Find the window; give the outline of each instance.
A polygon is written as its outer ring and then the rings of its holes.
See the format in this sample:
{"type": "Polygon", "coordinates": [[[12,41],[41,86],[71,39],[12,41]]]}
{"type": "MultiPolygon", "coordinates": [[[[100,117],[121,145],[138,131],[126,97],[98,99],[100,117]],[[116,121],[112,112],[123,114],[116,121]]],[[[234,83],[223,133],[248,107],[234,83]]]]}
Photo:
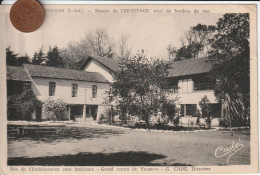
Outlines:
{"type": "Polygon", "coordinates": [[[181,104],[181,117],[185,116],[184,115],[184,104],[181,104]]]}
{"type": "Polygon", "coordinates": [[[55,96],[56,83],[54,82],[49,82],[49,96],[55,96]]]}
{"type": "Polygon", "coordinates": [[[181,114],[182,118],[184,116],[191,116],[196,112],[197,106],[196,104],[181,104],[181,114]]]}
{"type": "Polygon", "coordinates": [[[92,87],[92,98],[97,98],[97,87],[98,86],[94,85],[92,87]]]}
{"type": "Polygon", "coordinates": [[[194,89],[195,91],[210,90],[214,89],[214,85],[211,83],[195,83],[194,85],[194,89]]]}
{"type": "Polygon", "coordinates": [[[72,84],[72,90],[71,88],[72,92],[71,90],[71,96],[73,97],[77,97],[78,93],[78,85],[76,84],[72,84]]]}
{"type": "Polygon", "coordinates": [[[186,107],[186,115],[192,116],[196,111],[196,104],[187,104],[186,107]]]}
{"type": "Polygon", "coordinates": [[[30,90],[31,88],[31,82],[23,82],[23,90],[30,90]]]}

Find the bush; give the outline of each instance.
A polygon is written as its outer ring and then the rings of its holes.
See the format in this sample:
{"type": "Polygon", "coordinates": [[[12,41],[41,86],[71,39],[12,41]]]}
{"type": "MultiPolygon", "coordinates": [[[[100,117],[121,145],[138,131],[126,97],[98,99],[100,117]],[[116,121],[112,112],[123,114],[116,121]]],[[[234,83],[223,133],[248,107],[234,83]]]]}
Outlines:
{"type": "Polygon", "coordinates": [[[196,120],[196,124],[199,125],[200,124],[200,120],[201,114],[199,110],[197,108],[196,111],[192,116],[192,117],[196,117],[197,119],[196,120]]]}
{"type": "Polygon", "coordinates": [[[55,100],[48,98],[43,105],[43,110],[44,108],[47,119],[55,121],[62,121],[68,119],[67,116],[67,114],[66,103],[61,100],[62,99],[55,100]]]}
{"type": "Polygon", "coordinates": [[[171,121],[173,124],[176,119],[175,115],[176,117],[177,110],[176,105],[170,101],[164,101],[162,104],[162,112],[159,118],[159,120],[160,124],[164,125],[168,125],[171,121]]]}
{"type": "Polygon", "coordinates": [[[175,127],[179,127],[180,120],[180,116],[176,116],[175,118],[174,116],[173,123],[175,127]]]}
{"type": "Polygon", "coordinates": [[[220,118],[219,121],[219,126],[222,127],[228,127],[228,121],[224,118],[220,118]]]}
{"type": "Polygon", "coordinates": [[[205,121],[210,129],[211,127],[211,116],[210,118],[211,109],[210,102],[207,97],[208,96],[204,96],[199,103],[200,106],[202,111],[202,117],[205,118],[206,118],[205,121]]]}
{"type": "Polygon", "coordinates": [[[39,101],[35,95],[32,90],[25,90],[27,91],[23,91],[21,94],[17,94],[9,96],[7,100],[8,100],[7,111],[8,120],[32,120],[32,115],[35,110],[35,106],[41,105],[40,101],[39,101]]]}

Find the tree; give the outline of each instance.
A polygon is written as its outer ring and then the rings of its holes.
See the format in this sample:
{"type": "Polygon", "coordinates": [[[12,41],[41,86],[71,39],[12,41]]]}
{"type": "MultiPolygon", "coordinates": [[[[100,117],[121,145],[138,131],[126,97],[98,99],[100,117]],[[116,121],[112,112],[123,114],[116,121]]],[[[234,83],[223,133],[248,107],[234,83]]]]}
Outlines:
{"type": "Polygon", "coordinates": [[[31,64],[30,57],[26,54],[24,55],[22,55],[17,58],[19,66],[20,65],[27,64],[31,64]]]}
{"type": "Polygon", "coordinates": [[[30,120],[32,119],[32,115],[35,110],[35,107],[40,105],[41,104],[31,89],[27,90],[25,90],[20,94],[16,94],[9,96],[8,97],[8,106],[7,104],[8,110],[7,112],[8,120],[30,120]]]}
{"type": "MultiPolygon", "coordinates": [[[[116,56],[120,56],[120,54],[116,54],[116,49],[115,44],[112,37],[111,37],[105,29],[97,29],[97,30],[86,33],[82,40],[78,42],[70,42],[67,46],[66,48],[62,49],[60,54],[64,59],[64,67],[75,69],[79,68],[81,65],[85,60],[87,58],[92,55],[94,55],[102,57],[115,58],[116,56]]],[[[127,43],[122,43],[121,47],[125,47],[127,43]]],[[[124,52],[124,55],[128,53],[124,52]]]]}
{"type": "Polygon", "coordinates": [[[12,51],[10,47],[7,47],[6,50],[6,64],[12,66],[21,66],[25,63],[28,64],[32,63],[30,61],[30,57],[25,53],[24,55],[18,56],[19,55],[13,52],[15,51],[12,51]]]}
{"type": "Polygon", "coordinates": [[[113,104],[117,108],[119,112],[124,118],[127,114],[136,116],[145,121],[148,127],[150,126],[149,120],[151,116],[156,114],[158,111],[162,111],[163,104],[165,101],[174,103],[176,100],[170,100],[167,98],[171,93],[170,88],[168,88],[168,83],[166,78],[170,64],[160,60],[151,60],[145,57],[144,53],[142,52],[128,59],[124,59],[121,65],[121,71],[116,74],[116,80],[111,86],[109,93],[109,102],[113,104]]]}
{"type": "Polygon", "coordinates": [[[131,48],[130,48],[128,43],[129,37],[127,34],[122,34],[119,40],[120,41],[114,41],[114,40],[109,34],[106,30],[101,28],[102,29],[97,29],[93,31],[86,33],[82,40],[77,42],[70,42],[65,48],[61,50],[60,55],[63,57],[64,67],[68,68],[77,69],[79,68],[86,59],[87,58],[92,55],[114,59],[126,59],[130,57],[131,55],[131,48]]]}
{"type": "Polygon", "coordinates": [[[64,67],[64,64],[63,59],[60,55],[60,54],[59,50],[57,46],[54,46],[53,48],[50,46],[46,56],[46,64],[47,66],[58,67],[64,67]]]}
{"type": "Polygon", "coordinates": [[[38,52],[34,52],[34,54],[32,60],[32,64],[36,65],[40,65],[45,64],[45,55],[43,51],[43,48],[40,48],[38,52]]]}
{"type": "Polygon", "coordinates": [[[211,45],[212,49],[209,54],[210,54],[210,60],[213,65],[211,73],[211,77],[216,80],[215,94],[222,103],[222,113],[223,117],[230,118],[230,126],[239,126],[246,125],[250,118],[250,67],[249,69],[250,61],[249,34],[249,14],[226,14],[218,20],[217,25],[217,32],[211,41],[211,45]]]}
{"type": "Polygon", "coordinates": [[[18,66],[17,59],[18,54],[15,54],[14,51],[12,51],[10,47],[7,47],[6,50],[6,64],[12,66],[18,66]]]}
{"type": "Polygon", "coordinates": [[[65,48],[61,50],[60,55],[63,57],[64,67],[74,69],[78,69],[86,59],[92,53],[90,49],[87,45],[82,42],[70,42],[65,48]]]}
{"type": "Polygon", "coordinates": [[[175,60],[176,58],[177,51],[176,47],[175,47],[171,44],[169,44],[166,49],[167,49],[168,55],[169,60],[175,60]]]}
{"type": "Polygon", "coordinates": [[[206,123],[207,123],[209,128],[211,128],[211,118],[210,113],[211,115],[211,108],[209,98],[208,100],[207,96],[204,96],[199,103],[202,113],[201,111],[202,115],[203,116],[201,117],[206,118],[206,123]]]}
{"type": "Polygon", "coordinates": [[[118,52],[116,54],[117,59],[128,59],[131,55],[131,50],[128,45],[128,42],[129,36],[125,34],[122,34],[118,43],[118,52]]]}
{"type": "Polygon", "coordinates": [[[198,24],[198,25],[191,27],[189,30],[185,31],[184,36],[183,35],[180,39],[182,46],[178,49],[173,48],[170,44],[167,49],[168,55],[170,56],[174,54],[175,56],[174,61],[178,61],[188,59],[203,57],[207,57],[210,50],[211,49],[210,40],[216,30],[216,27],[211,25],[207,26],[207,25],[198,24]]]}
{"type": "Polygon", "coordinates": [[[87,45],[89,45],[92,52],[92,54],[102,57],[104,57],[113,58],[113,57],[115,53],[115,44],[113,43],[113,39],[110,37],[105,29],[98,29],[93,32],[90,32],[86,34],[85,39],[83,42],[84,43],[85,41],[87,45]]]}

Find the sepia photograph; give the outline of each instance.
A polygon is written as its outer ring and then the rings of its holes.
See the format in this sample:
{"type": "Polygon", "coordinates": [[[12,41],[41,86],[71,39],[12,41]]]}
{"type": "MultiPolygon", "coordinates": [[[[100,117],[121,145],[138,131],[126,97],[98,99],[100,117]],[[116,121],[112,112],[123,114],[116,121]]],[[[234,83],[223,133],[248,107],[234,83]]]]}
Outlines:
{"type": "MultiPolygon", "coordinates": [[[[1,89],[5,86],[5,109],[2,113],[6,132],[6,165],[11,172],[22,171],[37,173],[46,171],[55,172],[61,171],[60,166],[67,167],[67,171],[90,173],[94,171],[99,173],[126,172],[135,171],[135,166],[143,173],[184,173],[188,171],[195,173],[211,173],[211,167],[252,166],[257,170],[258,158],[258,145],[257,130],[258,126],[257,111],[256,47],[256,5],[239,5],[237,10],[231,5],[221,9],[216,5],[149,5],[43,5],[45,16],[44,22],[36,31],[23,33],[9,18],[10,5],[2,5],[4,24],[4,60],[0,67],[6,71],[1,89]],[[18,167],[26,167],[25,171],[18,167]]],[[[32,10],[30,6],[18,6],[23,13],[17,14],[16,18],[23,20],[23,24],[30,26],[33,21],[28,11],[32,10]]]]}

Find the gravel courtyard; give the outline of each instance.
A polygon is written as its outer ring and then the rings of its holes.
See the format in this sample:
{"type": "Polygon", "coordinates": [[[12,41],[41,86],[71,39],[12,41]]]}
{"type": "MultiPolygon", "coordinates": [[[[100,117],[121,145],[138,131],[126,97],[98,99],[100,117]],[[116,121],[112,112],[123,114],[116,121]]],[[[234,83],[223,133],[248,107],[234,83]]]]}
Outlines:
{"type": "MultiPolygon", "coordinates": [[[[62,165],[69,166],[110,166],[114,165],[123,166],[136,166],[140,165],[153,166],[172,166],[176,165],[191,166],[197,165],[201,166],[210,165],[235,165],[250,164],[250,131],[246,130],[234,131],[233,137],[229,131],[219,131],[185,132],[165,132],[125,129],[116,127],[112,127],[93,125],[94,126],[80,127],[66,126],[63,130],[61,135],[48,136],[42,137],[8,137],[8,165],[47,165],[58,166],[62,165]],[[223,146],[223,148],[230,147],[234,140],[234,144],[239,143],[242,148],[234,153],[229,159],[228,164],[227,159],[230,153],[218,158],[215,155],[215,151],[218,147],[223,146]]],[[[222,155],[221,149],[217,154],[222,155]]]]}

